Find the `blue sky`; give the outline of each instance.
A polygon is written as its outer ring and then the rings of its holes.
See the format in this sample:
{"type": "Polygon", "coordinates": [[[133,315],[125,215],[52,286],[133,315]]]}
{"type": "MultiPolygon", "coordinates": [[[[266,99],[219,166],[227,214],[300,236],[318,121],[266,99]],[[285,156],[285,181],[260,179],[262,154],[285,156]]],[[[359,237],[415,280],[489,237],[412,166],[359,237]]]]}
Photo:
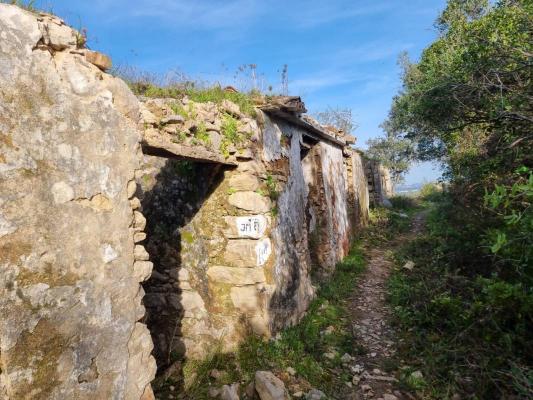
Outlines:
{"type": "MultiPolygon", "coordinates": [[[[331,106],[352,109],[359,126],[355,133],[358,138],[358,146],[364,148],[367,139],[381,135],[380,124],[387,116],[392,97],[400,88],[399,69],[396,63],[399,52],[408,51],[411,57],[417,60],[422,49],[435,39],[433,21],[446,4],[444,0],[217,0],[42,0],[39,5],[52,10],[76,28],[87,28],[90,47],[111,55],[116,65],[133,65],[145,70],[162,73],[172,70],[178,70],[192,77],[232,84],[238,67],[245,64],[255,64],[265,80],[276,88],[280,85],[280,71],[284,64],[288,65],[290,93],[302,96],[311,114],[331,106]]],[[[407,177],[407,184],[436,178],[439,174],[427,164],[414,167],[407,177]]]]}

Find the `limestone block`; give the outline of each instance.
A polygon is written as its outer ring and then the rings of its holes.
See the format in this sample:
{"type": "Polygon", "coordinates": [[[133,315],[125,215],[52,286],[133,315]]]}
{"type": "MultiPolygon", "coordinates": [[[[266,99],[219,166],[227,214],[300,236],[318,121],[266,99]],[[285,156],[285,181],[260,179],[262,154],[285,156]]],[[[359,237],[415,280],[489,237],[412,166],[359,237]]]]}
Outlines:
{"type": "Polygon", "coordinates": [[[355,144],[356,142],[356,137],[352,135],[345,135],[343,139],[345,140],[346,144],[351,145],[355,144]]]}
{"type": "Polygon", "coordinates": [[[137,261],[148,261],[149,259],[149,254],[144,247],[145,246],[139,245],[135,245],[134,250],[134,259],[137,261]]]}
{"type": "Polygon", "coordinates": [[[266,281],[263,268],[243,268],[237,267],[213,266],[208,269],[207,274],[211,282],[230,284],[238,286],[251,285],[258,283],[263,283],[266,281]]]}
{"type": "Polygon", "coordinates": [[[231,189],[238,191],[251,191],[253,192],[260,188],[260,183],[259,179],[255,176],[249,173],[243,173],[237,174],[231,176],[229,180],[229,184],[231,189]]]}
{"type": "Polygon", "coordinates": [[[147,236],[145,232],[135,232],[133,238],[135,243],[137,243],[141,242],[145,240],[147,236]]]}
{"type": "Polygon", "coordinates": [[[237,118],[241,118],[242,114],[240,109],[238,105],[226,99],[225,99],[221,102],[220,107],[220,109],[224,112],[225,112],[237,118]]]}
{"type": "Polygon", "coordinates": [[[247,313],[256,314],[260,312],[262,304],[261,303],[260,294],[255,286],[232,287],[230,291],[230,296],[235,307],[243,312],[247,313]]]}
{"type": "Polygon", "coordinates": [[[229,240],[226,246],[223,256],[228,265],[240,267],[247,267],[251,268],[257,266],[257,256],[256,249],[257,241],[244,239],[236,239],[234,240],[229,240]]]}
{"type": "Polygon", "coordinates": [[[153,263],[149,261],[135,261],[133,267],[134,271],[133,273],[134,277],[138,279],[139,282],[142,282],[149,278],[151,273],[152,273],[153,267],[153,263]]]}
{"type": "Polygon", "coordinates": [[[257,335],[268,337],[271,333],[271,330],[270,330],[268,318],[262,315],[253,315],[248,321],[253,332],[257,335]]]}
{"type": "Polygon", "coordinates": [[[137,185],[135,181],[136,180],[132,180],[128,182],[127,187],[127,195],[129,199],[132,199],[137,189],[137,185]]]}
{"type": "Polygon", "coordinates": [[[135,197],[131,199],[130,200],[130,205],[133,210],[137,210],[141,208],[141,203],[139,199],[135,197]]]}
{"type": "Polygon", "coordinates": [[[145,229],[146,225],[146,220],[143,214],[137,211],[134,211],[134,229],[139,231],[143,231],[145,229]]]}
{"type": "Polygon", "coordinates": [[[221,390],[220,397],[221,400],[239,400],[240,398],[238,394],[239,384],[240,383],[235,383],[231,385],[223,385],[221,390]]]}
{"type": "Polygon", "coordinates": [[[234,193],[229,196],[228,200],[231,205],[244,210],[256,213],[266,213],[270,211],[272,206],[270,199],[255,192],[247,191],[240,192],[234,193]]]}
{"type": "Polygon", "coordinates": [[[60,51],[65,49],[69,47],[75,47],[77,43],[77,39],[75,31],[71,28],[65,25],[61,25],[56,23],[49,20],[45,20],[44,22],[39,24],[43,39],[43,43],[48,46],[55,50],[60,51]]]}
{"type": "Polygon", "coordinates": [[[141,118],[143,123],[151,125],[156,125],[159,123],[159,119],[150,111],[143,105],[141,107],[141,118]]]}
{"type": "Polygon", "coordinates": [[[205,311],[205,304],[200,294],[194,291],[184,291],[182,294],[181,303],[184,310],[189,311],[198,310],[205,311]]]}
{"type": "Polygon", "coordinates": [[[147,390],[147,386],[149,386],[151,381],[155,378],[156,368],[156,364],[155,359],[150,355],[153,348],[153,344],[148,329],[144,324],[136,323],[128,343],[128,352],[130,356],[128,363],[128,372],[125,397],[127,399],[140,399],[147,390]]]}
{"type": "Polygon", "coordinates": [[[102,70],[105,71],[109,70],[112,66],[112,61],[110,57],[102,53],[94,51],[89,50],[85,50],[85,59],[90,63],[96,66],[102,70]]]}
{"type": "Polygon", "coordinates": [[[261,400],[288,400],[289,398],[284,383],[271,372],[269,371],[257,371],[255,375],[255,388],[261,400]]]}
{"type": "Polygon", "coordinates": [[[240,172],[248,172],[253,174],[257,176],[263,177],[267,174],[266,173],[264,165],[260,162],[255,160],[252,160],[248,161],[242,161],[238,163],[237,167],[237,171],[240,172]]]}

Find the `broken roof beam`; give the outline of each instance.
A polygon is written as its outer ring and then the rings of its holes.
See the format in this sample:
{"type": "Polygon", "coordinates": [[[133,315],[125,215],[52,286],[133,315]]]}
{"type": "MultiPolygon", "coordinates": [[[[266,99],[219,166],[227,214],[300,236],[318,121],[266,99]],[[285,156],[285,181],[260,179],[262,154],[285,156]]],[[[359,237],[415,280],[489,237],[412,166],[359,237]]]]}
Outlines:
{"type": "Polygon", "coordinates": [[[278,108],[266,106],[267,107],[260,107],[263,111],[275,117],[277,117],[292,124],[303,128],[303,134],[315,140],[320,141],[324,141],[329,142],[339,147],[344,147],[346,142],[337,138],[333,136],[329,132],[294,115],[283,111],[278,108]]]}

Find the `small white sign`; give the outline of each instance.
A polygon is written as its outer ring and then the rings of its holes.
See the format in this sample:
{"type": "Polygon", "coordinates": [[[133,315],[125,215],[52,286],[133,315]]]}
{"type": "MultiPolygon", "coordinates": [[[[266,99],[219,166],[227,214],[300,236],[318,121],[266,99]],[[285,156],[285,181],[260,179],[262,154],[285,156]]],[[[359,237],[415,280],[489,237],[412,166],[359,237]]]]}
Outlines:
{"type": "Polygon", "coordinates": [[[263,265],[267,262],[272,251],[270,239],[266,238],[266,239],[259,240],[256,246],[257,263],[258,267],[263,265]]]}
{"type": "Polygon", "coordinates": [[[267,221],[265,217],[261,215],[255,215],[257,216],[237,217],[236,220],[236,224],[237,230],[239,237],[259,238],[263,236],[265,232],[267,225],[267,221]]]}

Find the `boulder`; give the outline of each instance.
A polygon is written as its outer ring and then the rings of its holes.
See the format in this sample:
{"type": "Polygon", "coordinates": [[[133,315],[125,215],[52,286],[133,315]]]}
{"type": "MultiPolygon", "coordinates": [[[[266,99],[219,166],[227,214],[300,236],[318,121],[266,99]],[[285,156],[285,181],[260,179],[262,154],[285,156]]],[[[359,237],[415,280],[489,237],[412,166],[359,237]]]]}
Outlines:
{"type": "Polygon", "coordinates": [[[61,51],[71,47],[76,47],[78,35],[76,33],[73,29],[59,22],[53,20],[47,17],[45,17],[39,25],[42,35],[42,39],[44,44],[57,51],[61,51]]]}
{"type": "Polygon", "coordinates": [[[110,57],[102,53],[94,51],[86,50],[85,53],[85,59],[90,63],[96,66],[100,69],[104,71],[111,69],[112,65],[112,61],[110,57]]]}
{"type": "Polygon", "coordinates": [[[271,372],[269,371],[257,371],[255,374],[255,388],[261,400],[285,400],[289,399],[284,383],[271,372]]]}

